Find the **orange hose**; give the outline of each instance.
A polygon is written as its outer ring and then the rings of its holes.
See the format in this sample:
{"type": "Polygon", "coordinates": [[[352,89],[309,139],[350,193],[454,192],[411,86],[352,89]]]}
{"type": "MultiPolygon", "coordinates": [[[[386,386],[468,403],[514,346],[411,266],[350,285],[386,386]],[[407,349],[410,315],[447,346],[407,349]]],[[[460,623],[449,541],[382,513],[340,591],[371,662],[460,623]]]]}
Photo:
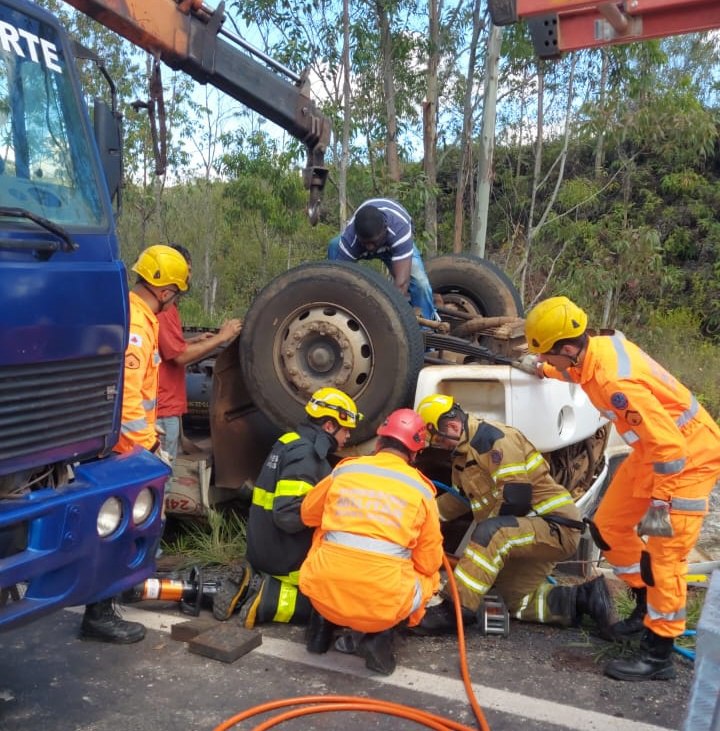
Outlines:
{"type": "MultiPolygon", "coordinates": [[[[414,708],[378,699],[350,696],[301,696],[301,697],[281,699],[262,704],[241,712],[221,723],[212,731],[226,731],[237,724],[254,716],[290,706],[299,705],[310,706],[284,712],[273,717],[254,727],[253,731],[265,731],[293,719],[317,713],[345,711],[380,713],[403,718],[437,731],[474,731],[476,730],[451,720],[414,708]]],[[[481,731],[491,731],[473,691],[468,669],[464,630],[459,597],[450,562],[444,555],[443,564],[446,571],[454,605],[457,624],[460,667],[461,675],[468,699],[481,731]]]]}

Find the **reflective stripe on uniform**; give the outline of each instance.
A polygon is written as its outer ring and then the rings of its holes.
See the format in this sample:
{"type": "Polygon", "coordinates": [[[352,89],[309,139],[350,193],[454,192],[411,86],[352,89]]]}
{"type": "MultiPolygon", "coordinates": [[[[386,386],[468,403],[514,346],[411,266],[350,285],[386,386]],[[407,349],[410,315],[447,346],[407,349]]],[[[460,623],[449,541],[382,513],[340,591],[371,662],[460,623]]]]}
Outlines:
{"type": "Polygon", "coordinates": [[[694,395],[691,394],[691,403],[687,410],[680,414],[676,419],[676,426],[681,427],[688,423],[695,417],[699,410],[699,405],[694,395]]]}
{"type": "Polygon", "coordinates": [[[685,457],[667,462],[657,462],[653,463],[653,472],[657,474],[676,474],[682,471],[687,463],[685,457]]]}
{"type": "Polygon", "coordinates": [[[121,426],[121,431],[124,433],[130,433],[142,430],[148,428],[148,422],[145,417],[125,422],[121,426]]]}
{"type": "Polygon", "coordinates": [[[370,552],[396,557],[403,559],[409,559],[412,555],[410,549],[393,542],[380,539],[377,539],[343,531],[330,531],[323,536],[324,541],[335,544],[370,552]]]}
{"type": "Polygon", "coordinates": [[[647,613],[651,620],[681,621],[686,619],[686,609],[683,607],[675,612],[661,612],[656,609],[648,602],[647,607],[647,613]]]}
{"type": "Polygon", "coordinates": [[[333,473],[333,478],[346,475],[355,474],[359,474],[365,477],[376,477],[390,480],[402,483],[418,491],[429,500],[433,500],[434,496],[427,486],[415,480],[410,476],[401,472],[364,463],[359,465],[353,464],[347,464],[336,469],[333,473]]]}
{"type": "Polygon", "coordinates": [[[286,444],[296,440],[300,439],[300,435],[295,432],[288,432],[279,437],[278,441],[284,444],[286,444]]]}
{"type": "Polygon", "coordinates": [[[500,480],[507,480],[508,477],[519,475],[530,474],[536,469],[544,463],[544,457],[538,452],[533,452],[525,462],[521,462],[506,464],[491,473],[491,477],[496,483],[500,480]]]}
{"type": "Polygon", "coordinates": [[[276,612],[272,621],[287,623],[291,620],[295,612],[298,590],[296,587],[281,581],[276,612]]]}
{"type": "Polygon", "coordinates": [[[278,575],[272,574],[273,578],[275,578],[279,581],[287,583],[296,586],[299,584],[299,570],[297,570],[285,575],[278,575]]]}
{"type": "Polygon", "coordinates": [[[639,435],[633,430],[629,430],[620,434],[620,436],[626,444],[630,446],[635,443],[640,439],[639,435]]]}
{"type": "Polygon", "coordinates": [[[416,579],[414,588],[412,606],[411,604],[410,614],[416,611],[421,607],[423,603],[423,599],[422,588],[420,583],[418,579],[416,579]]]}
{"type": "Polygon", "coordinates": [[[157,402],[157,398],[147,399],[142,400],[143,407],[146,411],[150,411],[156,408],[157,402]]]}
{"type": "Polygon", "coordinates": [[[624,566],[613,566],[612,569],[615,575],[632,574],[636,573],[640,573],[640,563],[624,566]]]}
{"type": "Polygon", "coordinates": [[[707,512],[707,499],[703,498],[691,499],[693,498],[687,498],[673,497],[671,500],[671,508],[676,511],[683,512],[707,512]]]}
{"type": "Polygon", "coordinates": [[[255,486],[252,495],[252,504],[253,504],[265,510],[271,511],[273,506],[274,494],[259,487],[255,486]]]}
{"type": "Polygon", "coordinates": [[[574,503],[570,493],[564,492],[562,493],[547,499],[533,506],[533,510],[536,515],[543,515],[551,512],[556,509],[574,503]]]}
{"type": "Polygon", "coordinates": [[[496,575],[499,569],[481,554],[474,550],[469,545],[465,551],[464,555],[468,558],[475,564],[482,568],[490,574],[492,575],[496,575]]]}
{"type": "Polygon", "coordinates": [[[478,581],[465,572],[458,566],[455,569],[454,573],[455,579],[465,586],[471,592],[483,595],[490,589],[490,585],[478,581]]]}
{"type": "Polygon", "coordinates": [[[281,479],[276,483],[275,492],[275,497],[303,497],[314,485],[302,480],[295,480],[281,479]]]}
{"type": "Polygon", "coordinates": [[[631,362],[624,345],[624,338],[622,338],[616,334],[610,335],[610,340],[615,350],[617,357],[617,378],[629,378],[631,374],[631,362]]]}

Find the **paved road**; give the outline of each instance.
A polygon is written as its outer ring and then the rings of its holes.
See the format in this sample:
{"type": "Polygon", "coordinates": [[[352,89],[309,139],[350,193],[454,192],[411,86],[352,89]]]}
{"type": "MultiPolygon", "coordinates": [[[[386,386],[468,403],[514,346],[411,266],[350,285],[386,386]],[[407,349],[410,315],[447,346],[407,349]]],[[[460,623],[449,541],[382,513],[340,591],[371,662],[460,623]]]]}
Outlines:
{"type": "MultiPolygon", "coordinates": [[[[141,618],[150,629],[144,642],[126,647],[78,641],[75,636],[81,616],[69,610],[0,636],[3,660],[0,666],[0,728],[15,731],[125,731],[209,731],[238,712],[273,699],[304,695],[342,694],[370,696],[408,705],[475,727],[459,676],[456,644],[452,639],[406,638],[398,649],[399,668],[391,678],[380,678],[368,672],[360,659],[333,651],[322,657],[306,654],[301,629],[285,626],[262,626],[262,645],[231,665],[188,653],[185,645],[169,638],[171,623],[186,620],[173,605],[153,605],[153,611],[129,606],[122,611],[129,618],[141,618]]],[[[619,683],[604,677],[597,658],[607,653],[609,646],[579,630],[565,630],[513,623],[510,638],[485,638],[473,633],[468,638],[469,669],[477,697],[493,731],[561,731],[655,731],[682,728],[692,674],[692,664],[678,657],[679,680],[669,683],[619,683]]],[[[417,729],[417,724],[374,714],[321,714],[282,725],[282,729],[364,731],[368,729],[417,729]]],[[[248,729],[257,724],[245,722],[236,728],[248,729]]]]}

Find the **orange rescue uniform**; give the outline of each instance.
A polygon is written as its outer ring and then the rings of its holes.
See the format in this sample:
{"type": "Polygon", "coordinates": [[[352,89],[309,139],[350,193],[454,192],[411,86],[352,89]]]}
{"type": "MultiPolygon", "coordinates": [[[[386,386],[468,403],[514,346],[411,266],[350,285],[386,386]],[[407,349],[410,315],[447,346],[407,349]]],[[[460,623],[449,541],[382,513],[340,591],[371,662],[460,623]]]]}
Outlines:
{"type": "Polygon", "coordinates": [[[613,424],[618,433],[633,450],[615,474],[594,519],[601,536],[611,548],[603,553],[619,577],[633,588],[647,587],[647,613],[644,624],[656,635],[668,637],[680,636],[685,629],[687,557],[697,540],[708,505],[708,497],[720,475],[720,428],[688,389],[638,347],[617,333],[589,337],[585,357],[580,365],[561,371],[544,363],[543,375],[579,383],[592,402],[613,424]],[[674,533],[672,537],[649,536],[646,543],[636,534],[636,527],[649,507],[651,498],[670,502],[670,517],[674,533]]]}
{"type": "Polygon", "coordinates": [[[418,625],[425,612],[425,605],[439,587],[439,571],[443,555],[442,540],[433,484],[400,457],[384,450],[375,455],[344,460],[305,496],[301,509],[302,520],[307,526],[316,527],[311,548],[300,570],[299,587],[320,614],[331,622],[360,632],[373,633],[389,629],[407,618],[409,626],[418,625]]]}
{"type": "Polygon", "coordinates": [[[113,451],[123,453],[131,451],[135,445],[139,445],[149,450],[154,450],[158,445],[158,437],[155,429],[159,370],[160,359],[158,349],[158,338],[159,326],[157,318],[148,305],[135,293],[131,291],[129,296],[130,304],[130,319],[129,342],[125,353],[124,376],[120,438],[113,451]]]}

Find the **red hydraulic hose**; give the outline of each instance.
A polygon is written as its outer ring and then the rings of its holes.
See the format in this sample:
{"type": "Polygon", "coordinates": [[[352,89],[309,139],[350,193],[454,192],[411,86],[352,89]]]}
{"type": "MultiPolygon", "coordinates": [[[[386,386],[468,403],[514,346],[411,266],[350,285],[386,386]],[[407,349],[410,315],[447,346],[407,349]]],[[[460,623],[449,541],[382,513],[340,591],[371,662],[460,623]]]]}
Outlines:
{"type": "MultiPolygon", "coordinates": [[[[352,696],[301,696],[301,697],[281,699],[256,706],[239,713],[217,725],[213,731],[226,731],[241,722],[263,713],[267,713],[290,706],[303,705],[308,707],[298,708],[277,715],[254,727],[253,731],[265,731],[292,719],[317,713],[344,711],[349,712],[372,712],[403,718],[437,731],[477,731],[472,728],[451,720],[415,708],[378,699],[352,696]]],[[[456,614],[461,675],[468,699],[481,731],[490,731],[483,712],[474,694],[468,672],[465,639],[458,594],[451,566],[447,558],[443,556],[443,564],[447,574],[456,614]]]]}

